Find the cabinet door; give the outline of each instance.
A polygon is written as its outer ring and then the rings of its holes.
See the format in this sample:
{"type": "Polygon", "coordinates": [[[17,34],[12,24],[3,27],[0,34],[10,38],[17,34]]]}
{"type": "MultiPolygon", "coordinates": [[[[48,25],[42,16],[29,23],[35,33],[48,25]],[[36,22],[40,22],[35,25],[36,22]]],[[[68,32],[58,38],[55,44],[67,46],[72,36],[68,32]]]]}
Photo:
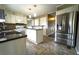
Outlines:
{"type": "Polygon", "coordinates": [[[47,27],[48,24],[47,17],[43,17],[41,18],[40,19],[40,25],[41,25],[45,26],[42,28],[47,28],[48,26],[47,27]]]}
{"type": "Polygon", "coordinates": [[[43,24],[43,35],[46,35],[46,30],[48,27],[47,16],[43,17],[41,17],[40,20],[40,25],[42,26],[43,24]]]}
{"type": "Polygon", "coordinates": [[[6,23],[15,23],[15,15],[8,13],[7,14],[5,18],[6,18],[5,22],[6,20],[6,23]]]}
{"type": "Polygon", "coordinates": [[[0,43],[0,55],[25,55],[26,53],[26,38],[21,38],[11,41],[9,41],[4,43],[0,43]]]}
{"type": "Polygon", "coordinates": [[[11,15],[11,23],[16,23],[16,21],[14,20],[16,20],[15,17],[16,19],[16,15],[12,14],[11,15]]]}
{"type": "Polygon", "coordinates": [[[16,16],[16,23],[18,23],[22,22],[21,19],[21,17],[20,16],[16,16]]]}
{"type": "Polygon", "coordinates": [[[16,16],[16,23],[22,23],[27,24],[27,20],[26,22],[27,18],[23,16],[18,16],[20,15],[16,16]]]}
{"type": "Polygon", "coordinates": [[[35,20],[33,18],[32,22],[32,26],[35,26],[35,20]]]}
{"type": "Polygon", "coordinates": [[[7,13],[5,18],[5,22],[8,23],[12,22],[11,21],[11,14],[7,13]]]}
{"type": "Polygon", "coordinates": [[[23,23],[26,24],[27,24],[27,17],[25,15],[23,18],[23,23]]]}
{"type": "Polygon", "coordinates": [[[35,26],[38,26],[39,24],[39,19],[35,19],[35,26]]]}

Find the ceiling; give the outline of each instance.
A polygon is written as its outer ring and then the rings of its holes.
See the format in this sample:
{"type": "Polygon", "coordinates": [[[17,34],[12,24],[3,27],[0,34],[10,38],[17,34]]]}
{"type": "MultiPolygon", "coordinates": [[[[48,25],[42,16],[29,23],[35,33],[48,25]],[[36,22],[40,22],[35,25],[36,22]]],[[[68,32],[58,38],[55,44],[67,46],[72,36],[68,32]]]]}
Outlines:
{"type": "Polygon", "coordinates": [[[34,4],[6,4],[6,6],[5,4],[6,8],[12,10],[12,11],[22,13],[26,15],[31,15],[29,14],[33,15],[34,13],[38,14],[36,15],[39,16],[51,13],[56,11],[56,8],[57,4],[36,4],[36,7],[34,7],[34,4]],[[31,10],[29,10],[30,7],[31,10]]]}

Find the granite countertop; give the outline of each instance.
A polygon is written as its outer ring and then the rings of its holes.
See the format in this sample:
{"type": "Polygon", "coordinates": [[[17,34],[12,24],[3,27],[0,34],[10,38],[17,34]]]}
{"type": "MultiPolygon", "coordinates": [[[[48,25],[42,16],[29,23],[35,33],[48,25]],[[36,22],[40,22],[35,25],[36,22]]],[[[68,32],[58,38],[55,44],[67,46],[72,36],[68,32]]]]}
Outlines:
{"type": "Polygon", "coordinates": [[[0,35],[0,43],[13,40],[25,37],[26,37],[28,36],[24,34],[19,32],[13,31],[11,32],[1,32],[0,35]],[[1,34],[2,34],[2,35],[1,36],[1,34]]]}

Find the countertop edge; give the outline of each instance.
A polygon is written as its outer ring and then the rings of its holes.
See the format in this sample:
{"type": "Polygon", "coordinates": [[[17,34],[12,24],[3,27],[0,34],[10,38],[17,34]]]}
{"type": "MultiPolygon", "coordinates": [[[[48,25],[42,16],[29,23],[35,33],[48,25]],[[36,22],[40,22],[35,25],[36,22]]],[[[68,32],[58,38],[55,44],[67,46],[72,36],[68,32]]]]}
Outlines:
{"type": "Polygon", "coordinates": [[[31,28],[27,28],[25,29],[36,30],[44,30],[42,29],[37,29],[31,28]]]}
{"type": "Polygon", "coordinates": [[[14,40],[21,38],[27,37],[27,35],[23,35],[25,36],[22,36],[10,39],[2,41],[0,41],[0,43],[2,43],[14,40]]]}

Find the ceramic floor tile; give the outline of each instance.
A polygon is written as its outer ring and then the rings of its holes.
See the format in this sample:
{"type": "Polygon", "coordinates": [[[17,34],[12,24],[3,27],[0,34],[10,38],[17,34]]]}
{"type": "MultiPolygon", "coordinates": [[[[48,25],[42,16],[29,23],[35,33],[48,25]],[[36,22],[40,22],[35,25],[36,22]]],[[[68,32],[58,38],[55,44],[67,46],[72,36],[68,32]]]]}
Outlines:
{"type": "Polygon", "coordinates": [[[64,45],[57,43],[54,42],[53,39],[52,39],[49,37],[44,36],[44,41],[42,43],[38,44],[37,45],[33,43],[28,40],[26,42],[26,54],[29,55],[27,54],[34,55],[75,55],[76,53],[74,48],[69,49],[69,47],[68,49],[66,45],[64,45]]]}

